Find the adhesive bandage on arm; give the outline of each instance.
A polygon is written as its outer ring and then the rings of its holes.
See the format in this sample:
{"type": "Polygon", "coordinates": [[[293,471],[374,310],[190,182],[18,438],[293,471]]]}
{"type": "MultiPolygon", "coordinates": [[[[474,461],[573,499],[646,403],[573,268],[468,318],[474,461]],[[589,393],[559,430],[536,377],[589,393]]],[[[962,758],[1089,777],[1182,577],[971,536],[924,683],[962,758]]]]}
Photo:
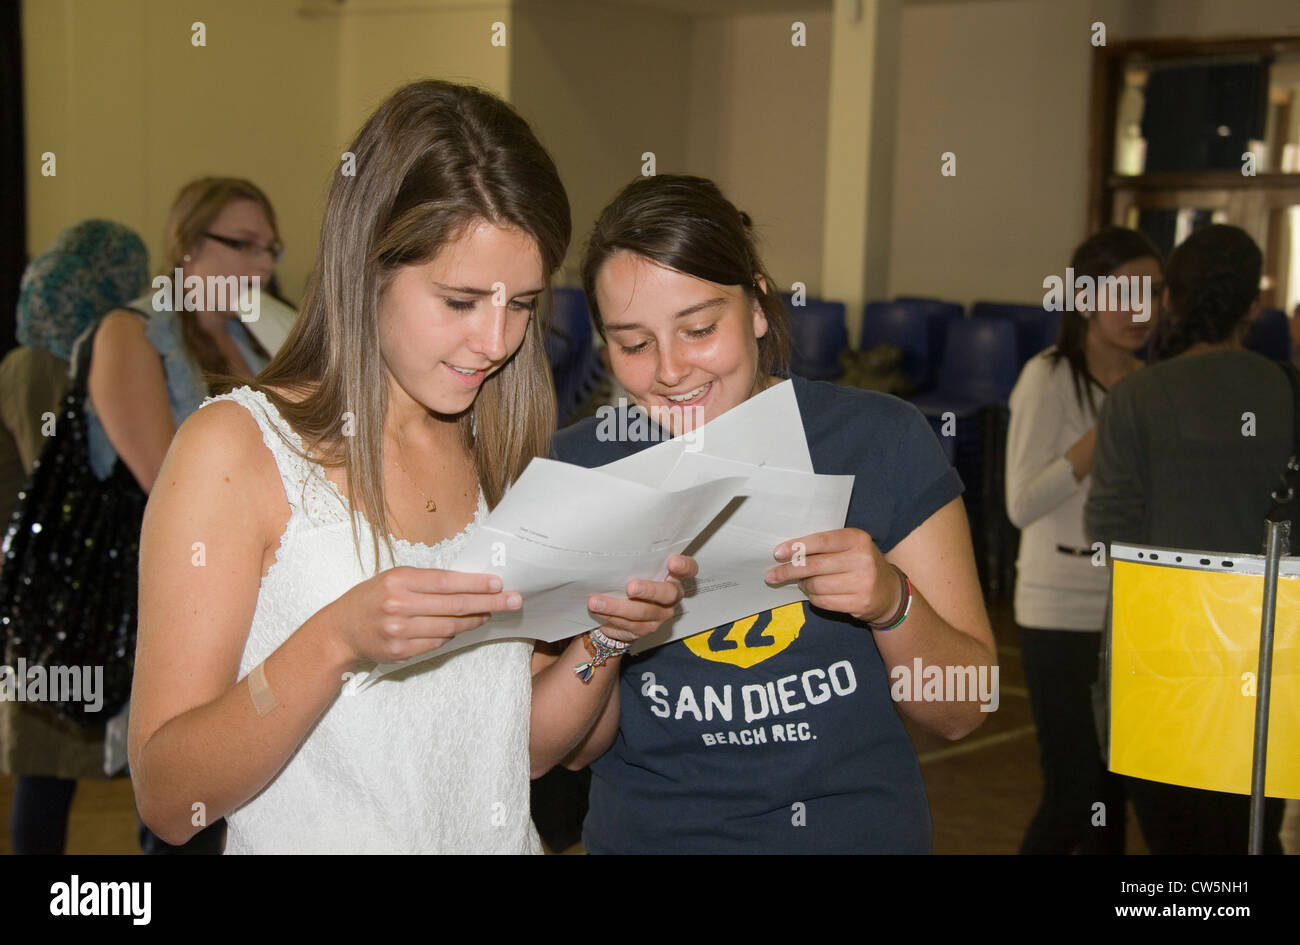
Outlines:
{"type": "Polygon", "coordinates": [[[255,709],[259,717],[263,718],[273,711],[278,705],[275,695],[267,679],[265,669],[265,662],[258,664],[248,675],[248,688],[255,709]]]}

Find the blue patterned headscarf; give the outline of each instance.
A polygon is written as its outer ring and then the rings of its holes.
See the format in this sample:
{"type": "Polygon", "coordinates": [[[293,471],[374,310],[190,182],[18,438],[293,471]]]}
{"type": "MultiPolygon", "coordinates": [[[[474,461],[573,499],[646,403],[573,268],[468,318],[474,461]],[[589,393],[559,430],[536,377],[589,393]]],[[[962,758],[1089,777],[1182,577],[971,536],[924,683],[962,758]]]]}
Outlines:
{"type": "Polygon", "coordinates": [[[47,349],[66,361],[76,338],[96,319],[142,294],[148,286],[148,254],[144,243],[134,231],[118,223],[104,220],[88,220],[63,230],[48,250],[31,261],[22,277],[17,312],[16,337],[22,345],[47,349]]]}

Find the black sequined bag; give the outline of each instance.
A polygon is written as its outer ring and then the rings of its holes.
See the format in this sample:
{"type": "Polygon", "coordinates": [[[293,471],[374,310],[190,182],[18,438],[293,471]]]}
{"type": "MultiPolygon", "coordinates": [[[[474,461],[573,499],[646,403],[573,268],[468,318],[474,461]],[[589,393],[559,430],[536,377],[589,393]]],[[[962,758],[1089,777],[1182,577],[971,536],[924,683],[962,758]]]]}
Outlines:
{"type": "Polygon", "coordinates": [[[102,726],[128,702],[130,691],[136,638],[139,541],[146,497],[126,465],[117,459],[109,478],[101,483],[91,469],[84,402],[97,322],[73,354],[75,375],[54,428],[16,504],[3,543],[3,565],[0,569],[0,640],[5,664],[10,668],[10,697],[40,703],[86,728],[102,726]],[[40,681],[45,692],[34,691],[40,681]]]}

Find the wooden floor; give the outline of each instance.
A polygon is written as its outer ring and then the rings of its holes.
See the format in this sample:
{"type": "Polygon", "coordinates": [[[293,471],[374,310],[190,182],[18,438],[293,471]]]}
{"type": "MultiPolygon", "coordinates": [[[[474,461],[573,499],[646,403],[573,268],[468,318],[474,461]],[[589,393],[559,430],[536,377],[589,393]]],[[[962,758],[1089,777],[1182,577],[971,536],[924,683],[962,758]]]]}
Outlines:
{"type": "MultiPolygon", "coordinates": [[[[1015,853],[1037,803],[1041,786],[1035,737],[1009,605],[994,605],[991,614],[999,641],[1001,694],[1000,707],[975,733],[954,744],[920,732],[913,736],[924,774],[934,822],[934,849],[936,853],[1015,853]]],[[[129,779],[86,781],[79,786],[71,814],[68,835],[69,854],[139,853],[133,799],[129,779]]],[[[9,810],[13,779],[0,775],[0,853],[10,854],[9,810]]],[[[1300,812],[1292,801],[1283,835],[1288,853],[1300,852],[1300,812]]],[[[1127,847],[1132,854],[1147,852],[1130,810],[1127,847]]]]}

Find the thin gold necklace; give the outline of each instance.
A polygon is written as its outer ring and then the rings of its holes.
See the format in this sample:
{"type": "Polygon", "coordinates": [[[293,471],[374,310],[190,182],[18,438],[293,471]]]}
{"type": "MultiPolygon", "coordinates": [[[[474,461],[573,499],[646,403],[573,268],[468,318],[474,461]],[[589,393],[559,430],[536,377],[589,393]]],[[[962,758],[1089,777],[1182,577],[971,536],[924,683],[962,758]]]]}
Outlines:
{"type": "Polygon", "coordinates": [[[435,500],[422,490],[415,482],[406,469],[401,459],[401,455],[404,451],[400,436],[395,433],[399,448],[396,457],[399,467],[413,487],[422,495],[426,498],[425,511],[430,513],[438,511],[435,500]]]}

